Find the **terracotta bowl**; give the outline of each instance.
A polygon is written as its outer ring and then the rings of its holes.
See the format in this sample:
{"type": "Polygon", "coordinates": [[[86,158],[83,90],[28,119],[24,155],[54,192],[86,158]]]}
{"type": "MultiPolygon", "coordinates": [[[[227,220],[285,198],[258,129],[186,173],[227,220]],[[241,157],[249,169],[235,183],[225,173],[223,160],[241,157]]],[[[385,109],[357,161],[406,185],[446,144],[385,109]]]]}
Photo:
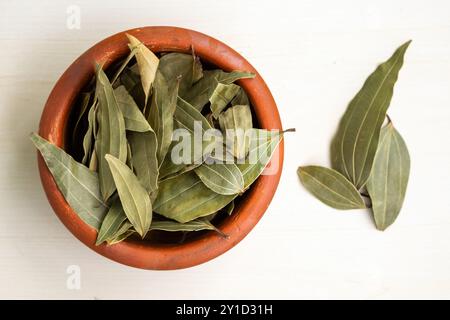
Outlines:
{"type": "MultiPolygon", "coordinates": [[[[219,41],[204,34],[190,30],[173,27],[144,27],[130,30],[116,34],[98,43],[81,55],[64,73],[57,82],[49,97],[41,118],[39,133],[42,137],[65,149],[65,137],[71,109],[80,91],[94,75],[94,62],[104,63],[105,69],[114,62],[124,58],[128,52],[126,33],[134,35],[155,52],[167,51],[188,52],[193,44],[196,53],[201,59],[226,71],[237,70],[251,71],[257,74],[254,79],[240,81],[240,85],[245,89],[252,103],[255,114],[260,127],[268,129],[282,129],[280,118],[275,102],[265,82],[249,62],[231,48],[219,41]]],[[[276,190],[282,170],[283,154],[283,142],[281,142],[276,153],[278,157],[270,161],[278,161],[278,168],[274,174],[261,176],[245,194],[237,206],[233,215],[224,219],[219,226],[222,231],[230,237],[224,238],[213,232],[206,232],[181,244],[174,244],[146,242],[132,239],[112,246],[103,245],[95,247],[96,231],[82,221],[66,202],[56,185],[42,158],[38,154],[38,162],[42,183],[49,201],[58,217],[73,234],[86,245],[100,254],[120,263],[139,268],[165,270],[185,268],[203,263],[216,257],[230,249],[245,237],[261,218],[268,206],[276,190]]]]}

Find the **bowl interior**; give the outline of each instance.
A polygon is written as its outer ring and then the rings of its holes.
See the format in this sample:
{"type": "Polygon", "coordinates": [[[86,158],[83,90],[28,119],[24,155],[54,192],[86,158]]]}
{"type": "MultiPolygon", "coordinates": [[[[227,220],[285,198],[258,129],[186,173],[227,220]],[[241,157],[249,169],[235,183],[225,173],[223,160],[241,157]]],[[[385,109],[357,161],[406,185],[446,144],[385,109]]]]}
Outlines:
{"type": "MultiPolygon", "coordinates": [[[[81,92],[90,90],[94,85],[94,80],[95,74],[92,72],[92,78],[85,83],[82,90],[78,93],[78,97],[74,101],[71,107],[71,111],[67,120],[65,128],[65,142],[64,149],[79,162],[83,157],[83,150],[82,145],[83,135],[87,128],[87,120],[85,115],[78,125],[80,129],[77,134],[73,134],[78,115],[81,108],[81,92]]],[[[138,237],[131,237],[124,241],[129,241],[145,243],[153,245],[170,245],[188,243],[202,238],[205,234],[213,232],[209,230],[193,232],[168,232],[155,230],[149,233],[147,237],[143,240],[138,237]]],[[[126,54],[115,61],[114,60],[105,71],[110,78],[128,55],[126,54]]],[[[228,216],[225,212],[219,212],[211,222],[220,229],[220,227],[228,219],[232,219],[232,215],[228,216]]],[[[200,56],[202,65],[205,70],[220,69],[220,67],[210,62],[206,59],[200,56]]],[[[235,198],[235,211],[239,209],[242,202],[252,190],[251,186],[243,195],[235,198]]],[[[252,107],[252,111],[253,123],[254,127],[259,128],[259,124],[258,119],[252,107]]],[[[153,52],[159,56],[162,53],[175,52],[164,50],[166,51],[153,52]]],[[[135,63],[134,57],[128,65],[135,63]]],[[[190,54],[190,51],[184,53],[190,54]]],[[[252,105],[250,95],[249,98],[252,105]]],[[[180,50],[175,51],[180,53],[180,50]]]]}

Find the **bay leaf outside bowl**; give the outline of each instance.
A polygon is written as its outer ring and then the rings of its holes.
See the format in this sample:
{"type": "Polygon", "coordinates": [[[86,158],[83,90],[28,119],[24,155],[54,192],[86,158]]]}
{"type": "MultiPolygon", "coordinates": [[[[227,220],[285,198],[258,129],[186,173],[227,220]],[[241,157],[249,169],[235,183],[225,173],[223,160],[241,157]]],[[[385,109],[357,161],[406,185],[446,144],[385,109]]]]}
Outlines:
{"type": "MultiPolygon", "coordinates": [[[[128,53],[126,33],[133,35],[155,52],[167,51],[190,52],[192,45],[201,59],[226,71],[239,70],[255,72],[256,78],[249,80],[241,80],[240,84],[246,91],[251,101],[260,127],[268,129],[281,129],[281,122],[275,102],[265,82],[249,62],[234,50],[216,39],[195,31],[174,27],[144,27],[121,32],[109,37],[93,46],[72,63],[56,83],[46,103],[40,122],[39,133],[42,137],[59,146],[65,148],[66,129],[71,109],[80,91],[94,75],[94,62],[104,63],[104,68],[125,57],[128,53]]],[[[278,161],[278,168],[274,174],[261,176],[246,193],[236,208],[232,216],[226,218],[220,225],[220,229],[230,237],[224,238],[213,232],[207,232],[183,244],[161,244],[130,239],[112,246],[103,245],[95,247],[96,231],[82,221],[66,202],[54,181],[42,157],[38,154],[38,163],[41,180],[50,204],[59,218],[70,231],[74,235],[87,246],[102,255],[123,264],[144,269],[165,270],[185,268],[203,263],[216,257],[230,249],[245,237],[261,218],[268,206],[276,190],[281,174],[283,158],[283,140],[279,146],[278,159],[273,158],[271,162],[278,161]]]]}

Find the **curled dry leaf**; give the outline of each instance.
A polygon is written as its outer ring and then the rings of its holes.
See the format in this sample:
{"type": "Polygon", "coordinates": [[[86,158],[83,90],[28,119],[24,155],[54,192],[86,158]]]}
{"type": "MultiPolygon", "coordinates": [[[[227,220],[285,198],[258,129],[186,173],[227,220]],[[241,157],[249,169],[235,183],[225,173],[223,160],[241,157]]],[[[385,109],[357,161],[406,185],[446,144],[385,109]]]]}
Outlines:
{"type": "Polygon", "coordinates": [[[219,83],[216,87],[210,99],[211,105],[210,107],[213,117],[218,120],[220,114],[225,108],[234,98],[241,88],[234,84],[230,84],[226,85],[226,84],[219,83]]]}
{"type": "Polygon", "coordinates": [[[147,101],[150,94],[150,90],[153,82],[155,78],[156,74],[158,68],[159,60],[156,55],[152,52],[142,43],[138,39],[131,35],[127,34],[130,50],[134,51],[139,69],[141,80],[143,90],[145,94],[145,105],[147,101]]]}
{"type": "Polygon", "coordinates": [[[130,131],[143,132],[149,131],[151,129],[150,126],[142,113],[133,98],[128,92],[125,87],[122,85],[114,89],[114,94],[119,107],[123,115],[125,122],[125,129],[130,131]]]}
{"type": "Polygon", "coordinates": [[[219,115],[219,126],[226,135],[227,145],[232,147],[227,149],[238,159],[244,159],[248,153],[249,147],[249,140],[246,135],[253,127],[251,111],[249,105],[235,105],[219,115]]]}

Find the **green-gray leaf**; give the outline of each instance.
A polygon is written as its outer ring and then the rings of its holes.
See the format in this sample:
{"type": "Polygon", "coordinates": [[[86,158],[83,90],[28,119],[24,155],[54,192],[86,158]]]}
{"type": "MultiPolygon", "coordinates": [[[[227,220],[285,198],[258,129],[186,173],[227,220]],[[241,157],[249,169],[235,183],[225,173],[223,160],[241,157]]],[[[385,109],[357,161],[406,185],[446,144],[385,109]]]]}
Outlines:
{"type": "Polygon", "coordinates": [[[385,62],[378,66],[378,68],[369,76],[361,89],[350,103],[341,121],[337,132],[333,140],[331,148],[331,153],[332,167],[340,172],[344,175],[359,189],[364,186],[369,176],[378,144],[380,130],[392,97],[394,86],[403,63],[404,54],[410,43],[410,40],[396,50],[394,54],[385,62]]]}
{"type": "Polygon", "coordinates": [[[242,71],[238,71],[226,72],[222,70],[214,70],[212,71],[207,71],[210,72],[215,73],[215,75],[217,79],[220,83],[226,84],[230,84],[241,79],[252,78],[256,77],[254,73],[242,71]]]}
{"type": "Polygon", "coordinates": [[[83,165],[77,162],[63,150],[52,144],[38,135],[33,133],[30,138],[36,147],[40,152],[54,178],[56,184],[68,203],[75,212],[85,223],[98,230],[108,209],[107,205],[104,203],[100,194],[98,177],[97,173],[93,172],[83,165]]]}
{"type": "Polygon", "coordinates": [[[135,56],[136,48],[132,48],[130,52],[127,57],[122,63],[115,73],[112,79],[111,84],[114,86],[119,78],[120,77],[130,61],[135,56]]]}
{"type": "Polygon", "coordinates": [[[119,107],[123,115],[125,122],[125,126],[126,130],[140,132],[145,132],[151,130],[150,126],[142,113],[134,100],[125,87],[122,85],[113,90],[119,107]]]}
{"type": "Polygon", "coordinates": [[[208,221],[202,218],[184,223],[180,223],[176,221],[167,220],[161,221],[154,221],[151,225],[150,230],[158,230],[170,232],[177,232],[181,231],[186,232],[196,231],[209,230],[215,230],[216,228],[208,221]]]}
{"type": "Polygon", "coordinates": [[[317,166],[306,166],[304,167],[299,167],[297,172],[303,185],[310,192],[318,199],[324,203],[334,208],[344,210],[365,208],[365,204],[359,193],[350,181],[349,181],[341,174],[333,169],[317,166]]]}
{"type": "Polygon", "coordinates": [[[249,141],[245,135],[247,131],[253,128],[252,117],[250,107],[247,105],[235,105],[219,115],[219,122],[222,132],[226,132],[227,146],[231,146],[233,147],[229,150],[236,158],[241,159],[245,158],[248,152],[249,146],[249,141]]]}
{"type": "Polygon", "coordinates": [[[236,164],[232,163],[228,164],[222,163],[215,163],[211,164],[203,164],[195,169],[195,172],[205,185],[213,191],[220,194],[225,195],[230,195],[237,194],[243,192],[244,186],[244,182],[242,174],[236,164]]]}
{"type": "Polygon", "coordinates": [[[99,170],[100,190],[105,201],[113,194],[116,189],[111,173],[105,158],[106,153],[118,158],[121,162],[126,162],[127,156],[127,145],[124,119],[116,100],[112,87],[104,71],[97,65],[97,72],[96,95],[98,97],[99,129],[97,140],[97,156],[99,163],[99,170]]]}
{"type": "Polygon", "coordinates": [[[207,120],[197,109],[181,98],[179,96],[177,103],[176,112],[175,110],[174,116],[177,128],[182,128],[186,130],[191,136],[191,164],[199,162],[207,152],[211,151],[210,150],[209,146],[216,142],[214,139],[209,140],[205,139],[202,139],[202,148],[195,148],[195,142],[194,137],[195,129],[195,125],[201,125],[201,128],[199,128],[203,137],[206,131],[212,128],[210,124],[207,120]]]}
{"type": "Polygon", "coordinates": [[[250,105],[250,102],[248,97],[244,89],[240,88],[239,92],[237,94],[233,99],[231,102],[231,105],[250,105]]]}
{"type": "Polygon", "coordinates": [[[225,72],[221,70],[207,70],[203,72],[203,76],[185,95],[181,95],[181,97],[192,105],[198,110],[201,111],[206,104],[208,103],[219,82],[223,84],[228,85],[240,79],[249,78],[254,78],[255,74],[249,72],[233,71],[229,73],[225,72]]]}
{"type": "Polygon", "coordinates": [[[147,47],[136,38],[134,36],[127,34],[128,39],[130,44],[129,43],[130,50],[134,50],[139,70],[141,81],[142,87],[145,94],[145,104],[147,102],[152,84],[155,78],[156,74],[158,68],[159,60],[155,54],[150,51],[147,47]]]}
{"type": "Polygon", "coordinates": [[[377,229],[384,230],[394,222],[400,212],[404,199],[408,183],[410,168],[410,159],[407,147],[403,139],[390,122],[381,132],[380,143],[376,154],[372,171],[366,186],[372,202],[372,208],[377,229]]]}
{"type": "Polygon", "coordinates": [[[152,218],[152,207],[150,198],[148,192],[140,183],[138,179],[125,163],[111,155],[106,155],[105,157],[110,167],[125,214],[136,230],[143,238],[147,232],[148,232],[152,218]]]}
{"type": "Polygon", "coordinates": [[[158,157],[158,163],[161,165],[163,161],[171,143],[173,131],[173,118],[177,103],[178,87],[178,81],[173,82],[169,85],[161,72],[157,72],[153,88],[154,90],[152,97],[152,102],[149,113],[149,123],[156,134],[158,145],[158,149],[157,153],[158,157]]]}
{"type": "Polygon", "coordinates": [[[279,131],[271,131],[260,129],[251,129],[252,133],[250,136],[250,146],[246,162],[237,165],[243,174],[244,182],[244,188],[248,189],[253,182],[259,177],[270,161],[282,138],[283,133],[279,131]]]}
{"type": "Polygon", "coordinates": [[[210,108],[213,115],[216,120],[219,116],[219,115],[231,101],[236,95],[241,88],[234,84],[230,84],[226,85],[226,84],[219,83],[215,89],[210,99],[211,104],[210,108]]]}
{"type": "Polygon", "coordinates": [[[113,203],[111,207],[108,212],[104,218],[97,236],[96,245],[99,245],[108,239],[115,236],[117,232],[122,224],[127,218],[123,210],[122,205],[118,197],[113,203]]]}
{"type": "Polygon", "coordinates": [[[106,241],[108,245],[113,245],[119,243],[123,241],[136,232],[132,227],[134,226],[128,221],[125,221],[116,232],[116,233],[109,237],[106,241]]]}
{"type": "Polygon", "coordinates": [[[220,195],[207,188],[197,176],[194,172],[190,171],[174,178],[165,180],[160,183],[158,196],[154,204],[154,211],[170,219],[183,223],[211,214],[225,207],[236,196],[230,195],[220,195]]]}
{"type": "Polygon", "coordinates": [[[172,53],[168,53],[161,57],[159,65],[159,70],[165,77],[168,83],[171,83],[175,81],[181,76],[179,88],[179,95],[182,96],[192,87],[192,85],[202,77],[202,67],[200,62],[198,58],[191,54],[178,53],[174,52],[172,53]]]}
{"type": "Polygon", "coordinates": [[[204,76],[190,88],[187,92],[179,96],[182,98],[193,106],[199,111],[202,111],[203,107],[208,103],[214,91],[218,84],[217,75],[216,73],[209,72],[205,71],[204,76]]]}
{"type": "Polygon", "coordinates": [[[129,142],[131,147],[131,151],[133,155],[133,163],[135,171],[139,181],[146,189],[150,193],[155,192],[157,189],[158,173],[159,175],[157,155],[157,142],[155,133],[152,130],[145,133],[131,132],[128,136],[129,142]]]}

